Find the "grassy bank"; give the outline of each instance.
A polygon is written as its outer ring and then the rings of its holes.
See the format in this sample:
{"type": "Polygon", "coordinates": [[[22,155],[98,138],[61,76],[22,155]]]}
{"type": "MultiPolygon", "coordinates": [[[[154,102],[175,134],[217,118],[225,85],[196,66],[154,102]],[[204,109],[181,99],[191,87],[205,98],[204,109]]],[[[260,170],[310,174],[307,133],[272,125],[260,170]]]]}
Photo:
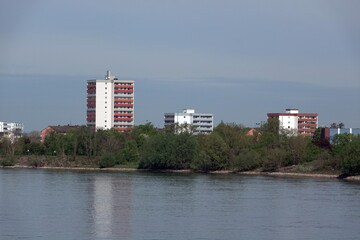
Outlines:
{"type": "MultiPolygon", "coordinates": [[[[139,168],[139,162],[133,162],[117,165],[107,168],[103,168],[99,167],[99,158],[88,159],[87,157],[76,157],[75,159],[69,158],[64,158],[52,156],[21,156],[14,159],[13,165],[1,166],[3,168],[27,168],[50,169],[78,170],[101,171],[140,171],[163,172],[190,173],[226,174],[257,175],[262,175],[284,177],[311,177],[334,178],[338,178],[341,172],[337,170],[316,170],[314,166],[317,163],[308,163],[304,165],[295,165],[279,168],[272,171],[265,171],[260,168],[249,171],[241,171],[234,169],[223,170],[205,171],[190,169],[143,169],[139,168]]],[[[351,180],[356,180],[360,181],[360,176],[347,176],[346,179],[351,180]]],[[[4,158],[0,158],[0,162],[4,160],[4,158]]]]}

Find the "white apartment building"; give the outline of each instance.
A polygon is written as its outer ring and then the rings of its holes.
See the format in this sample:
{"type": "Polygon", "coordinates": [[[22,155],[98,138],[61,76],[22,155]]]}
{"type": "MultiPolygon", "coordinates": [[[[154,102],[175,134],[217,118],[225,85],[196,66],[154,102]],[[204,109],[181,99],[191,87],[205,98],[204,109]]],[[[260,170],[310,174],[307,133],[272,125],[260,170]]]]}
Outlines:
{"type": "Polygon", "coordinates": [[[187,124],[193,127],[194,129],[194,134],[210,134],[213,130],[213,114],[203,113],[195,113],[195,109],[184,109],[182,112],[178,113],[165,113],[164,116],[164,123],[165,127],[170,125],[177,124],[181,126],[182,125],[187,124]]]}
{"type": "Polygon", "coordinates": [[[3,137],[7,137],[13,140],[16,138],[22,137],[24,131],[24,127],[23,123],[9,122],[0,122],[0,138],[3,137]]]}
{"type": "Polygon", "coordinates": [[[286,109],[286,113],[267,113],[268,120],[279,120],[279,126],[280,130],[285,130],[290,134],[306,136],[313,136],[315,131],[318,126],[318,113],[299,113],[299,109],[286,109]]]}
{"type": "Polygon", "coordinates": [[[92,127],[95,129],[109,129],[113,128],[122,131],[131,129],[134,125],[134,80],[120,80],[114,76],[112,76],[110,71],[106,72],[105,79],[97,80],[96,79],[87,81],[87,126],[92,127]]]}

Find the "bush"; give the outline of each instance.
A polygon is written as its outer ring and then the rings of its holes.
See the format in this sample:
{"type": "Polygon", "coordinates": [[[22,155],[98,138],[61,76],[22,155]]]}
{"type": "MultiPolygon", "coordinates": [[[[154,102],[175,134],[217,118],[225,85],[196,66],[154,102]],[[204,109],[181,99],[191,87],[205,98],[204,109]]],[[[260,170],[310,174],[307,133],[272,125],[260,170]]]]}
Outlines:
{"type": "Polygon", "coordinates": [[[7,157],[7,158],[0,160],[0,165],[3,166],[14,166],[16,162],[14,157],[7,157]]]}
{"type": "Polygon", "coordinates": [[[276,148],[274,149],[268,150],[265,157],[262,166],[263,164],[263,170],[266,171],[273,171],[281,167],[286,166],[287,166],[288,160],[287,161],[286,151],[282,149],[276,148]]]}
{"type": "Polygon", "coordinates": [[[141,160],[139,164],[139,168],[150,169],[186,169],[190,168],[190,164],[195,157],[196,153],[196,147],[197,147],[195,138],[190,134],[185,132],[178,135],[170,134],[158,134],[153,136],[146,141],[143,146],[141,150],[141,160]]]}
{"type": "Polygon", "coordinates": [[[228,146],[222,139],[218,134],[212,134],[208,136],[199,136],[198,140],[199,142],[199,153],[194,160],[191,165],[192,168],[197,170],[210,171],[228,169],[230,165],[229,156],[230,151],[228,146]]]}
{"type": "Polygon", "coordinates": [[[235,168],[240,171],[246,171],[255,169],[260,166],[261,162],[261,157],[259,153],[253,150],[245,150],[239,154],[235,160],[234,164],[234,168],[235,168]]]}
{"type": "Polygon", "coordinates": [[[45,159],[43,158],[41,158],[37,156],[30,156],[29,161],[30,166],[35,167],[41,167],[45,166],[45,159]]]}
{"type": "Polygon", "coordinates": [[[356,137],[354,137],[351,142],[350,142],[343,148],[341,152],[342,164],[342,168],[343,172],[349,175],[356,175],[360,174],[360,136],[356,137]]]}
{"type": "Polygon", "coordinates": [[[113,167],[116,163],[116,159],[113,153],[107,153],[103,155],[100,160],[99,163],[100,168],[104,168],[113,167]]]}

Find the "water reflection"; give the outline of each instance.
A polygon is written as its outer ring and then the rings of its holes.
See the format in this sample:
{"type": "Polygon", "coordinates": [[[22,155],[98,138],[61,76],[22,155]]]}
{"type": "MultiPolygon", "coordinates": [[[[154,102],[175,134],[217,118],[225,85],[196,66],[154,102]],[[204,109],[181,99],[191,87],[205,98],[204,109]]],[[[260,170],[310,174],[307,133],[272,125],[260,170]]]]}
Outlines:
{"type": "Polygon", "coordinates": [[[132,231],[132,182],[130,178],[120,176],[112,176],[101,175],[103,176],[96,177],[93,182],[93,205],[91,209],[93,214],[93,228],[95,239],[107,239],[117,237],[125,238],[129,237],[132,231]]]}
{"type": "Polygon", "coordinates": [[[327,179],[295,178],[279,178],[259,176],[180,174],[104,172],[57,171],[0,169],[0,240],[28,239],[138,239],[262,239],[360,239],[360,231],[358,225],[360,218],[360,183],[327,179]]]}

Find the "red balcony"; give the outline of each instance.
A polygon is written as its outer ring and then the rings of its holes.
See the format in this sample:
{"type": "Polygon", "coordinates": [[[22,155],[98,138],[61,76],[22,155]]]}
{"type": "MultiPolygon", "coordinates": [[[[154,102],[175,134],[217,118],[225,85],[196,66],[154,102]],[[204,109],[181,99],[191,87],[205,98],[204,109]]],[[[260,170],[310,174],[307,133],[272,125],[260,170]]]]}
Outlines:
{"type": "Polygon", "coordinates": [[[133,121],[133,118],[121,118],[115,117],[114,120],[123,121],[133,121]]]}
{"type": "Polygon", "coordinates": [[[87,116],[95,116],[97,114],[94,112],[91,112],[87,113],[87,116]]]}
{"type": "Polygon", "coordinates": [[[133,107],[133,104],[114,104],[115,107],[133,107]]]}
{"type": "Polygon", "coordinates": [[[132,88],[135,86],[131,85],[123,85],[115,84],[114,87],[117,88],[132,88]]]}
{"type": "Polygon", "coordinates": [[[299,123],[298,125],[299,127],[302,126],[315,127],[316,127],[317,124],[315,123],[299,123]]]}
{"type": "Polygon", "coordinates": [[[97,100],[94,98],[92,99],[87,99],[87,102],[95,102],[97,100]]]}
{"type": "Polygon", "coordinates": [[[315,132],[316,129],[304,128],[298,128],[298,131],[306,131],[315,132]]]}
{"type": "Polygon", "coordinates": [[[118,102],[133,102],[133,99],[116,99],[113,101],[118,102]]]}
{"type": "Polygon", "coordinates": [[[87,93],[95,93],[96,91],[96,89],[91,89],[87,90],[87,93]]]}
{"type": "Polygon", "coordinates": [[[87,107],[95,107],[97,105],[94,103],[89,103],[91,104],[87,104],[87,107]]]}
{"type": "Polygon", "coordinates": [[[119,130],[130,130],[133,128],[131,127],[114,127],[114,129],[119,130]]]}
{"type": "Polygon", "coordinates": [[[96,88],[96,84],[88,84],[87,87],[90,88],[96,88]]]}
{"type": "Polygon", "coordinates": [[[113,90],[117,93],[133,93],[133,90],[115,90],[117,89],[113,90]]]}
{"type": "Polygon", "coordinates": [[[114,113],[114,116],[133,116],[133,113],[114,113]]]}
{"type": "Polygon", "coordinates": [[[89,117],[88,116],[87,121],[95,121],[95,117],[89,117]]]}

